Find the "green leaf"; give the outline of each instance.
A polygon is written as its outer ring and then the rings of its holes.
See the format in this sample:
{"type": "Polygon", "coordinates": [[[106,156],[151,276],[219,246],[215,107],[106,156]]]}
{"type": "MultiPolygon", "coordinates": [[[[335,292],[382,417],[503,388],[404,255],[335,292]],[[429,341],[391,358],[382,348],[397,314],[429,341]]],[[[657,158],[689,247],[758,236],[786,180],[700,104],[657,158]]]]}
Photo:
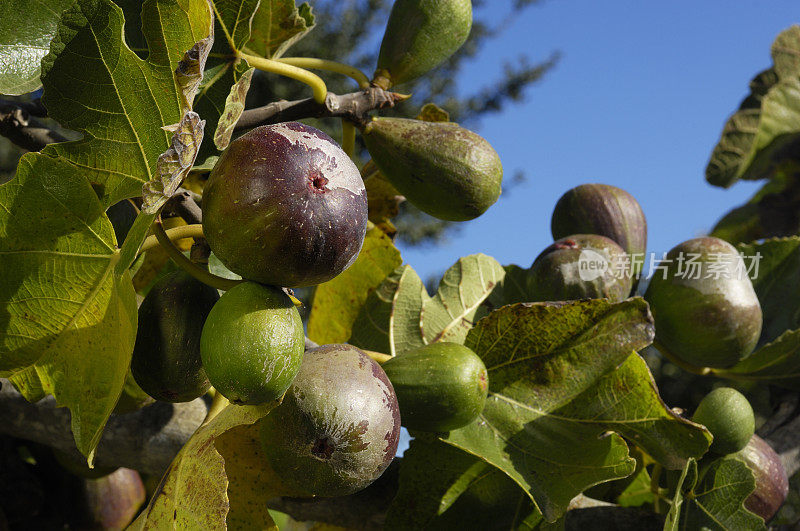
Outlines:
{"type": "Polygon", "coordinates": [[[778,75],[781,79],[795,76],[800,76],[800,26],[794,25],[780,33],[771,46],[771,53],[775,69],[778,75]]]}
{"type": "Polygon", "coordinates": [[[40,75],[40,66],[42,58],[46,55],[51,41],[55,33],[58,21],[62,12],[76,0],[3,0],[0,4],[0,94],[18,95],[34,91],[41,86],[40,75]]]}
{"type": "Polygon", "coordinates": [[[303,3],[298,9],[294,0],[263,0],[255,14],[252,21],[251,37],[247,43],[247,47],[258,55],[269,58],[279,58],[295,43],[305,36],[314,27],[315,21],[311,6],[307,3],[303,3]]]}
{"type": "Polygon", "coordinates": [[[415,119],[432,122],[449,122],[450,118],[449,113],[445,110],[432,103],[426,103],[420,110],[416,118],[415,119]]]}
{"type": "Polygon", "coordinates": [[[746,381],[777,385],[791,389],[800,390],[800,330],[793,330],[785,333],[773,342],[768,344],[757,350],[747,358],[729,369],[714,371],[717,376],[746,381]]]}
{"type": "MultiPolygon", "coordinates": [[[[516,304],[494,311],[471,330],[465,343],[483,359],[489,373],[490,392],[484,411],[476,421],[466,427],[450,432],[445,441],[477,456],[505,472],[529,493],[547,520],[552,521],[564,513],[570,500],[589,486],[629,475],[634,471],[635,461],[629,457],[626,443],[616,434],[603,436],[607,431],[618,427],[606,420],[625,420],[625,405],[616,413],[609,413],[625,396],[615,393],[613,376],[605,384],[600,380],[629,357],[632,351],[643,348],[653,340],[653,324],[646,303],[638,298],[617,304],[611,304],[604,300],[557,304],[516,304]],[[599,402],[587,412],[586,407],[594,401],[599,402]]],[[[629,415],[635,422],[638,409],[629,415]]],[[[643,442],[651,442],[651,437],[642,437],[643,442]]],[[[649,417],[639,420],[648,423],[649,417]]]]}
{"type": "Polygon", "coordinates": [[[99,440],[101,431],[122,390],[136,334],[136,301],[129,274],[114,272],[119,259],[113,228],[93,190],[77,168],[64,160],[37,154],[26,154],[21,160],[14,179],[0,188],[0,268],[4,272],[0,284],[0,376],[10,376],[22,394],[34,401],[49,393],[54,395],[59,405],[69,407],[72,413],[72,427],[78,449],[90,458],[99,440]]]}
{"type": "Polygon", "coordinates": [[[397,270],[385,280],[372,296],[368,298],[356,321],[355,332],[351,342],[357,346],[396,355],[432,342],[443,341],[462,343],[473,325],[487,310],[481,305],[504,276],[504,270],[495,259],[481,253],[462,258],[445,272],[435,296],[430,297],[418,276],[409,266],[397,270]]]}
{"type": "Polygon", "coordinates": [[[423,283],[411,266],[406,265],[397,268],[369,295],[353,323],[350,343],[361,348],[386,353],[395,354],[421,345],[419,329],[414,323],[418,323],[423,300],[429,299],[423,283]]]}
{"type": "Polygon", "coordinates": [[[490,308],[498,308],[510,304],[533,301],[534,297],[529,293],[527,278],[530,270],[515,265],[504,266],[505,274],[496,287],[489,296],[487,302],[490,308]]]}
{"type": "Polygon", "coordinates": [[[637,460],[637,470],[630,479],[626,487],[617,497],[617,504],[623,507],[636,507],[653,503],[655,499],[651,486],[651,478],[646,468],[637,460]]]}
{"type": "Polygon", "coordinates": [[[758,243],[739,245],[738,249],[746,259],[746,264],[752,264],[751,278],[762,309],[763,322],[760,345],[773,341],[787,331],[800,328],[800,274],[800,237],[778,238],[758,243]]]}
{"type": "Polygon", "coordinates": [[[274,496],[284,494],[269,466],[261,448],[256,422],[268,414],[277,402],[256,406],[244,406],[228,405],[211,420],[200,427],[183,447],[169,467],[145,510],[136,523],[139,529],[276,529],[272,521],[264,501],[274,496]]]}
{"type": "Polygon", "coordinates": [[[254,68],[250,68],[245,72],[235,84],[231,87],[229,95],[225,102],[224,111],[220,117],[214,137],[214,143],[218,150],[224,150],[229,144],[234,131],[235,126],[239,119],[245,107],[245,99],[250,86],[252,76],[255,70],[254,68]]]}
{"type": "MultiPolygon", "coordinates": [[[[716,460],[701,471],[696,485],[684,494],[679,520],[671,529],[691,530],[698,529],[721,530],[766,530],[763,519],[745,509],[744,502],[755,488],[755,479],[752,472],[743,461],[732,457],[727,457],[716,460]]],[[[674,520],[669,520],[671,525],[674,520]]]]}
{"type": "Polygon", "coordinates": [[[437,293],[434,297],[424,302],[419,322],[425,344],[441,341],[463,343],[474,322],[483,316],[479,312],[482,303],[490,294],[494,288],[503,277],[505,272],[501,265],[493,258],[482,254],[477,254],[462,258],[446,271],[439,285],[437,293]]]}
{"type": "Polygon", "coordinates": [[[308,334],[311,339],[320,344],[348,342],[353,329],[353,324],[369,296],[393,270],[402,263],[400,254],[389,237],[378,228],[373,227],[367,232],[362,248],[356,261],[345,271],[331,280],[316,287],[308,325],[308,334]]]}
{"type": "Polygon", "coordinates": [[[502,472],[468,453],[434,440],[415,438],[404,455],[401,464],[398,492],[389,509],[386,519],[386,529],[531,529],[543,519],[523,490],[502,472]]]}
{"type": "Polygon", "coordinates": [[[141,185],[155,175],[158,157],[169,147],[171,135],[162,128],[181,121],[182,98],[173,72],[187,50],[208,36],[211,15],[206,0],[148,0],[142,7],[142,26],[150,51],[147,60],[142,60],[124,44],[122,10],[109,0],[80,0],[64,13],[49,52],[42,62],[43,100],[51,116],[64,126],[83,133],[83,140],[49,145],[42,151],[48,155],[61,157],[80,169],[93,185],[104,207],[126,198],[141,195],[141,185]]]}

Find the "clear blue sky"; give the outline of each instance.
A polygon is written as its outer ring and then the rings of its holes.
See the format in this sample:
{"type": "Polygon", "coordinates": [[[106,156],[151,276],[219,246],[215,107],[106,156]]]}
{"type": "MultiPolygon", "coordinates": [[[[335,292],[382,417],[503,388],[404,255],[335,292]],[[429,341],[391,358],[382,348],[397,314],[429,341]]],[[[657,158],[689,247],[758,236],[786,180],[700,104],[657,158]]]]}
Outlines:
{"type": "MultiPolygon", "coordinates": [[[[581,183],[598,182],[619,186],[634,195],[642,205],[649,224],[649,250],[660,254],[682,241],[708,231],[724,213],[748,200],[762,183],[741,182],[726,190],[707,185],[703,171],[724,123],[746,94],[750,77],[771,64],[769,47],[778,32],[800,21],[800,5],[797,0],[743,1],[704,0],[659,2],[645,1],[546,0],[524,11],[501,37],[488,44],[477,60],[465,69],[459,81],[469,90],[502,73],[503,63],[524,51],[532,61],[546,58],[554,49],[562,52],[561,62],[538,84],[528,89],[524,103],[509,106],[504,113],[484,118],[476,128],[499,152],[508,179],[519,169],[526,170],[527,182],[514,188],[479,219],[464,224],[461,232],[439,247],[410,248],[401,245],[402,257],[424,278],[441,273],[461,256],[484,251],[504,264],[515,263],[527,267],[540,250],[551,243],[550,221],[553,205],[566,190],[581,183]]],[[[497,21],[507,13],[508,2],[491,1],[504,11],[489,17],[497,21]]]]}

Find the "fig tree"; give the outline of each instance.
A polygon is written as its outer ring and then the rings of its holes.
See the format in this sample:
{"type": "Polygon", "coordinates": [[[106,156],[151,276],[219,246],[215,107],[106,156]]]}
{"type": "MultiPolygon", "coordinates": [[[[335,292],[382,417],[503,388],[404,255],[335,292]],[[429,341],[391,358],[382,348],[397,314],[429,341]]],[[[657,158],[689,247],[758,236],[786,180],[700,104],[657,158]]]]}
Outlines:
{"type": "Polygon", "coordinates": [[[528,273],[528,291],[535,301],[556,301],[605,298],[617,303],[627,298],[631,290],[632,280],[628,258],[622,248],[613,241],[603,236],[591,234],[575,234],[555,242],[542,251],[533,263],[528,273]]]}
{"type": "Polygon", "coordinates": [[[260,421],[260,430],[263,447],[272,468],[286,485],[297,491],[316,496],[343,496],[362,490],[380,476],[395,456],[400,434],[400,415],[394,389],[381,367],[362,351],[349,345],[332,344],[307,351],[299,373],[286,394],[281,404],[260,421]]]}
{"type": "Polygon", "coordinates": [[[367,198],[365,188],[358,169],[343,150],[326,133],[300,123],[293,122],[258,127],[231,142],[210,173],[203,195],[203,231],[213,252],[227,268],[246,279],[277,286],[296,287],[315,285],[332,279],[348,267],[358,255],[366,232],[367,216],[367,198]]]}
{"type": "Polygon", "coordinates": [[[753,435],[755,427],[754,413],[748,400],[739,392],[732,388],[723,387],[715,389],[705,396],[698,406],[692,418],[694,422],[704,425],[713,434],[713,441],[709,449],[718,455],[725,455],[736,452],[744,448],[753,435]]]}
{"type": "Polygon", "coordinates": [[[720,368],[730,367],[751,354],[759,338],[762,325],[762,311],[742,259],[733,246],[719,238],[703,237],[686,241],[673,248],[667,255],[663,268],[656,269],[644,296],[649,304],[656,325],[656,344],[660,350],[693,366],[720,368]]]}
{"type": "Polygon", "coordinates": [[[289,386],[300,368],[304,349],[304,332],[299,312],[285,293],[277,288],[244,281],[227,291],[211,309],[202,331],[200,346],[202,364],[211,383],[225,398],[236,404],[261,404],[280,398],[289,386]]]}
{"type": "Polygon", "coordinates": [[[755,475],[756,487],[752,494],[745,500],[744,504],[747,509],[761,517],[767,522],[771,520],[788,496],[789,484],[786,471],[778,455],[767,442],[754,434],[747,445],[738,454],[755,475]]]}
{"type": "Polygon", "coordinates": [[[155,399],[170,402],[187,402],[205,394],[210,384],[202,365],[200,354],[200,338],[206,318],[219,297],[217,290],[195,279],[187,273],[180,270],[168,274],[158,281],[150,290],[139,307],[137,336],[131,362],[131,371],[138,386],[155,399]]]}
{"type": "Polygon", "coordinates": [[[607,237],[619,244],[622,249],[631,256],[634,273],[638,274],[641,269],[647,242],[647,226],[645,217],[641,207],[634,197],[624,190],[613,186],[601,184],[583,184],[568,191],[559,199],[552,214],[551,229],[554,239],[564,238],[572,234],[595,234],[607,237]]]}
{"type": "Polygon", "coordinates": [[[465,221],[479,216],[495,203],[499,197],[503,171],[499,156],[487,141],[478,135],[455,124],[396,118],[378,118],[366,125],[362,132],[366,146],[375,163],[386,178],[413,204],[421,210],[440,219],[452,221],[465,221]]]}
{"type": "Polygon", "coordinates": [[[426,73],[444,61],[460,48],[470,33],[472,22],[472,8],[470,0],[396,0],[393,5],[379,52],[378,66],[372,83],[386,90],[391,86],[409,81],[426,73]]]}
{"type": "Polygon", "coordinates": [[[409,429],[425,431],[442,432],[453,430],[469,424],[483,411],[488,391],[488,375],[483,361],[470,349],[460,344],[448,342],[437,342],[400,354],[381,365],[393,385],[397,395],[403,425],[409,429]]]}

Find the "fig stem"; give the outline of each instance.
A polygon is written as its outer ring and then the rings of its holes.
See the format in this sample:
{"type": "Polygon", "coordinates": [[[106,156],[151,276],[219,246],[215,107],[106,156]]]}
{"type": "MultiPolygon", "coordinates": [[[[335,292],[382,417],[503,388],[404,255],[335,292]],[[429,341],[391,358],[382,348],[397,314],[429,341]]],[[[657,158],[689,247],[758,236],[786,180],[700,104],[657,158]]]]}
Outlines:
{"type": "Polygon", "coordinates": [[[661,497],[659,484],[660,478],[662,471],[662,466],[657,463],[654,466],[651,476],[650,489],[654,496],[653,502],[654,508],[654,512],[657,514],[661,514],[661,497]]]}
{"type": "Polygon", "coordinates": [[[381,364],[393,358],[392,356],[387,354],[382,353],[364,349],[360,349],[376,362],[381,364]]]}
{"type": "Polygon", "coordinates": [[[281,75],[303,82],[312,88],[315,101],[320,104],[324,104],[327,94],[327,88],[325,83],[320,77],[313,73],[301,68],[275,60],[268,59],[241,52],[237,54],[250,65],[260,70],[281,75]]]}
{"type": "Polygon", "coordinates": [[[197,265],[189,260],[172,242],[163,227],[159,216],[153,224],[153,231],[156,238],[173,262],[196,279],[210,286],[220,290],[228,290],[244,281],[228,279],[215,275],[197,265]]]}
{"type": "MultiPolygon", "coordinates": [[[[166,229],[165,232],[170,241],[175,241],[187,238],[199,238],[203,237],[202,226],[201,224],[190,224],[166,229]]],[[[155,235],[151,235],[146,238],[139,250],[138,255],[142,254],[147,251],[157,246],[161,245],[155,235]]]]}
{"type": "Polygon", "coordinates": [[[355,146],[356,129],[353,123],[345,119],[342,119],[342,141],[341,145],[343,150],[348,156],[352,158],[354,152],[355,146]]]}
{"type": "Polygon", "coordinates": [[[323,59],[308,57],[282,57],[274,60],[282,63],[301,68],[308,69],[316,69],[329,71],[345,75],[351,78],[357,82],[360,88],[365,89],[369,87],[370,83],[368,77],[358,69],[352,66],[342,63],[323,59]]]}
{"type": "Polygon", "coordinates": [[[708,367],[699,367],[686,363],[670,353],[664,346],[656,341],[654,341],[653,346],[665,357],[672,363],[684,370],[691,373],[704,376],[712,373],[712,369],[708,367]]]}
{"type": "Polygon", "coordinates": [[[211,387],[208,392],[212,397],[212,401],[202,425],[208,424],[218,414],[226,407],[231,404],[222,394],[212,387],[211,387]]]}

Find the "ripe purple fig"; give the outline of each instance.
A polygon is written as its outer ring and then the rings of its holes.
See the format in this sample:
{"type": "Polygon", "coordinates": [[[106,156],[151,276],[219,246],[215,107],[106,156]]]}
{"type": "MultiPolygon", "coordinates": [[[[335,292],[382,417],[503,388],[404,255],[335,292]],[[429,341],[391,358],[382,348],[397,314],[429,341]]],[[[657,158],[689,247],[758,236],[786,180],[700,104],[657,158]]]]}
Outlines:
{"type": "Polygon", "coordinates": [[[647,240],[647,226],[645,217],[641,207],[634,197],[624,190],[611,185],[599,184],[583,184],[569,190],[558,201],[553,212],[551,223],[552,236],[556,239],[563,238],[571,234],[597,234],[610,238],[618,244],[632,257],[635,274],[639,273],[642,266],[647,240]]]}
{"type": "Polygon", "coordinates": [[[343,150],[324,132],[296,121],[256,128],[231,142],[212,170],[203,193],[203,226],[205,236],[214,253],[227,268],[246,279],[277,286],[296,287],[316,285],[330,280],[349,267],[358,255],[366,232],[367,216],[367,198],[365,188],[358,169],[343,150]]]}
{"type": "Polygon", "coordinates": [[[528,291],[533,297],[532,301],[555,301],[606,298],[614,302],[622,301],[628,297],[632,286],[632,276],[626,253],[613,241],[606,237],[592,234],[577,234],[558,240],[548,247],[536,258],[528,273],[528,291]]]}
{"type": "Polygon", "coordinates": [[[286,485],[297,491],[316,496],[341,496],[354,493],[366,487],[379,477],[394,458],[399,440],[400,418],[398,403],[393,387],[382,368],[362,351],[350,345],[333,344],[306,351],[299,373],[285,395],[282,403],[260,421],[262,445],[272,468],[286,485]]]}
{"type": "Polygon", "coordinates": [[[747,275],[743,260],[734,247],[725,241],[710,236],[686,241],[673,248],[667,255],[662,269],[656,269],[644,296],[654,317],[656,329],[656,346],[664,353],[696,367],[727,368],[751,354],[759,338],[762,325],[762,311],[750,279],[747,275]]]}
{"type": "Polygon", "coordinates": [[[756,435],[753,435],[748,444],[738,454],[755,475],[756,486],[754,492],[745,500],[744,505],[748,510],[762,517],[767,523],[771,520],[786,499],[789,489],[788,477],[779,456],[768,443],[756,435]]]}

